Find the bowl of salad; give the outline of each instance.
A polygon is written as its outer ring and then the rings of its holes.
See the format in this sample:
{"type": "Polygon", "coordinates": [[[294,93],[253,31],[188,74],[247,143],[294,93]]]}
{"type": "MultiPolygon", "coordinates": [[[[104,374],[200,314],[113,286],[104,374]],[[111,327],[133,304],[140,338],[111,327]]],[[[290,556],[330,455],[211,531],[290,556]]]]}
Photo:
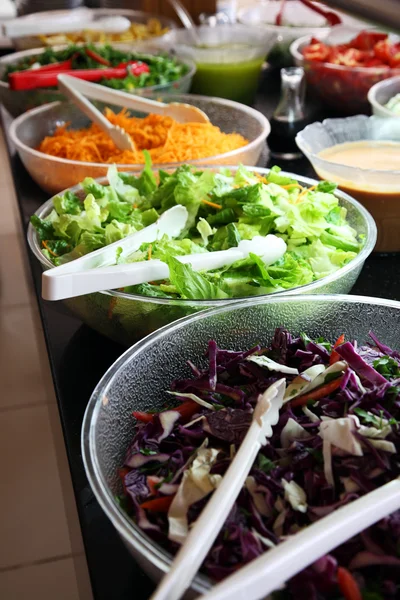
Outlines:
{"type": "Polygon", "coordinates": [[[188,93],[196,69],[195,64],[188,58],[180,58],[161,51],[155,47],[148,45],[140,51],[133,50],[131,45],[125,44],[100,45],[92,43],[74,44],[28,50],[5,56],[0,59],[0,100],[12,116],[16,117],[28,110],[50,102],[66,100],[57,88],[57,75],[62,72],[106,86],[143,96],[150,96],[165,93],[188,93]]]}
{"type": "MultiPolygon", "coordinates": [[[[399,476],[400,426],[400,353],[399,348],[400,302],[363,297],[318,295],[252,299],[198,313],[159,330],[132,347],[115,362],[96,387],[88,405],[82,429],[82,454],[89,482],[100,505],[141,567],[157,582],[170,568],[171,560],[226,471],[249,426],[257,398],[275,381],[285,378],[284,403],[268,444],[260,450],[241,492],[192,586],[192,592],[203,594],[218,581],[312,523],[399,476]]],[[[398,548],[400,511],[395,512],[326,555],[293,578],[272,599],[278,600],[377,598],[396,600],[400,584],[398,548]]]]}
{"type": "Polygon", "coordinates": [[[368,97],[374,115],[385,117],[389,117],[400,116],[400,75],[395,77],[385,80],[376,84],[369,90],[368,97]]]}
{"type": "Polygon", "coordinates": [[[126,345],[179,318],[209,307],[232,303],[245,296],[326,293],[347,293],[351,289],[375,243],[376,229],[373,219],[361,205],[330,182],[319,182],[281,171],[277,167],[270,170],[245,167],[195,167],[188,165],[155,173],[148,164],[140,175],[121,173],[111,166],[107,179],[99,181],[88,178],[79,185],[56,196],[44,204],[32,218],[28,233],[30,248],[45,270],[52,268],[124,237],[134,231],[152,223],[167,209],[177,204],[183,204],[189,212],[189,220],[178,239],[164,239],[156,243],[143,245],[128,261],[146,261],[149,257],[167,261],[170,267],[170,279],[72,298],[65,302],[72,312],[94,329],[126,345]],[[286,249],[275,263],[267,266],[254,255],[229,267],[201,273],[194,272],[188,264],[183,274],[177,256],[229,249],[238,245],[240,241],[267,235],[279,236],[285,241],[286,249]]]}
{"type": "Polygon", "coordinates": [[[349,33],[345,31],[343,41],[334,44],[329,41],[330,34],[319,34],[313,37],[307,36],[300,38],[293,42],[290,49],[296,64],[304,67],[308,85],[323,102],[343,113],[349,114],[368,113],[370,109],[368,99],[368,92],[373,85],[383,80],[400,74],[400,45],[397,37],[384,33],[373,31],[364,31],[352,34],[352,39],[348,39],[349,33]]]}

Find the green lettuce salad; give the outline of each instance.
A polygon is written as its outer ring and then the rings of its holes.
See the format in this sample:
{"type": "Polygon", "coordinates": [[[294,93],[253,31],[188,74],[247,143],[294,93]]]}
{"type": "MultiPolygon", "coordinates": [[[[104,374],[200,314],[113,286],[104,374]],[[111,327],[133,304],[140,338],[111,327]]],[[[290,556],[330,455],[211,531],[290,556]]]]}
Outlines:
{"type": "MultiPolygon", "coordinates": [[[[185,205],[189,215],[185,229],[177,239],[164,239],[150,244],[144,244],[124,262],[134,262],[157,258],[168,263],[170,279],[125,288],[124,292],[152,297],[182,299],[206,299],[239,297],[271,293],[303,285],[335,272],[357,256],[364,241],[346,220],[346,211],[334,194],[336,184],[326,181],[309,190],[300,186],[296,180],[281,174],[279,167],[273,167],[265,177],[241,165],[234,173],[225,167],[215,171],[196,169],[188,165],[181,166],[172,173],[160,170],[157,179],[151,168],[150,158],[146,156],[146,166],[139,176],[117,172],[115,165],[108,169],[108,185],[102,185],[90,177],[81,182],[82,191],[77,194],[69,191],[53,199],[54,208],[44,220],[35,215],[31,220],[41,242],[43,254],[57,266],[121,239],[155,222],[162,213],[176,204],[185,205]],[[222,250],[237,246],[240,241],[268,234],[278,235],[287,243],[287,251],[281,259],[268,267],[254,254],[227,267],[200,273],[176,260],[178,256],[222,250]]],[[[116,251],[115,264],[121,261],[121,249],[116,251]]]]}

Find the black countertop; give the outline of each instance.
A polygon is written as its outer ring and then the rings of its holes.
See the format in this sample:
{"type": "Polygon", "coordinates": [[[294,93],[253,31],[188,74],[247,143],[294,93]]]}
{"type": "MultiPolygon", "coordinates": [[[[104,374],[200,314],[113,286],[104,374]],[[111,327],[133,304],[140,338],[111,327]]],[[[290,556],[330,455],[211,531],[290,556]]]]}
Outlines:
{"type": "MultiPolygon", "coordinates": [[[[94,498],[85,475],[80,452],[80,431],[86,405],[95,386],[108,368],[125,349],[103,337],[63,311],[62,307],[42,300],[40,294],[41,267],[28,250],[30,268],[37,296],[65,441],[93,591],[94,600],[143,600],[149,596],[153,588],[152,583],[130,556],[94,498]]],[[[361,295],[400,299],[399,255],[374,254],[368,259],[352,293],[361,295]]],[[[10,160],[22,223],[25,232],[31,214],[47,199],[47,195],[32,180],[7,140],[10,153],[10,160]]],[[[279,85],[278,76],[266,72],[263,78],[255,106],[269,118],[278,101],[279,85]]],[[[285,170],[312,177],[316,175],[307,161],[304,159],[285,163],[271,161],[269,165],[278,163],[285,170]]],[[[323,113],[309,100],[308,106],[315,120],[330,115],[323,113]]],[[[2,110],[3,125],[6,132],[11,118],[2,110]]]]}

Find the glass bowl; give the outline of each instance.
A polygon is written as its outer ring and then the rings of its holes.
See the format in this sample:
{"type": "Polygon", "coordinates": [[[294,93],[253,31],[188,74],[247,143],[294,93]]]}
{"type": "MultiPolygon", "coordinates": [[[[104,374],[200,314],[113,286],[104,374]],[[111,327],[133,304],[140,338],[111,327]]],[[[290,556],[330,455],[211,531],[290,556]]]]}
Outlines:
{"type": "Polygon", "coordinates": [[[263,29],[236,24],[226,24],[213,27],[209,26],[196,27],[195,31],[200,41],[200,45],[196,44],[190,31],[186,29],[176,29],[169,32],[160,39],[158,44],[170,51],[175,51],[178,55],[192,59],[196,64],[197,69],[192,84],[192,93],[221,97],[251,105],[256,94],[261,68],[269,51],[276,40],[276,34],[272,32],[266,33],[263,29]]]}
{"type": "Polygon", "coordinates": [[[372,109],[373,114],[382,117],[389,117],[391,118],[400,116],[400,114],[396,114],[385,106],[388,101],[394,96],[400,93],[400,75],[398,76],[387,79],[376,84],[369,90],[368,99],[372,109]]]}
{"type": "MultiPolygon", "coordinates": [[[[297,336],[304,331],[313,339],[321,335],[333,341],[344,332],[346,339],[355,339],[361,343],[366,342],[371,329],[383,343],[397,347],[399,343],[400,317],[400,302],[354,296],[319,296],[253,299],[215,308],[181,320],[152,334],[125,352],[110,368],[95,388],[85,414],[82,431],[82,454],[87,476],[96,498],[134,558],[155,582],[170,569],[171,555],[155,543],[133,523],[117,502],[115,496],[122,492],[120,479],[116,470],[121,466],[126,450],[132,439],[133,420],[131,414],[133,410],[143,411],[160,410],[165,400],[165,392],[173,379],[191,377],[186,361],[190,359],[200,366],[204,364],[204,352],[210,339],[214,339],[220,347],[235,350],[242,350],[252,347],[256,341],[262,345],[269,344],[276,327],[284,326],[297,336]]],[[[195,578],[191,589],[203,595],[211,584],[210,580],[201,574],[195,578]]]]}
{"type": "MultiPolygon", "coordinates": [[[[255,4],[241,8],[238,12],[238,21],[246,25],[260,27],[266,32],[277,34],[277,41],[268,56],[268,62],[274,66],[289,66],[293,64],[293,59],[290,53],[290,43],[302,36],[316,36],[322,33],[327,35],[332,30],[323,16],[309,9],[299,0],[293,0],[287,5],[283,15],[283,25],[274,25],[281,6],[276,0],[264,0],[255,4]]],[[[361,29],[365,24],[358,20],[335,9],[335,13],[339,15],[344,25],[361,29]]],[[[320,6],[326,10],[330,10],[328,6],[319,3],[315,5],[320,6]]]]}
{"type": "MultiPolygon", "coordinates": [[[[180,318],[210,307],[237,302],[237,298],[225,300],[179,300],[147,297],[109,290],[70,299],[63,301],[69,310],[85,323],[106,336],[122,344],[127,346],[163,326],[180,318]]],[[[366,259],[372,251],[376,240],[376,226],[370,214],[355,200],[342,192],[336,192],[341,204],[347,209],[347,218],[352,227],[365,236],[365,244],[359,254],[350,262],[335,273],[303,286],[269,294],[268,297],[285,296],[301,293],[307,294],[324,293],[348,293],[356,281],[366,259]]],[[[28,233],[28,241],[32,251],[41,264],[43,269],[54,268],[53,264],[43,255],[38,237],[33,227],[29,224],[28,233]]],[[[36,213],[41,218],[45,218],[52,211],[52,200],[48,200],[36,213]]],[[[288,173],[284,174],[295,178],[304,186],[309,187],[316,184],[315,180],[288,173]]],[[[253,170],[263,175],[267,174],[269,170],[257,168],[253,170]]],[[[80,185],[71,189],[79,194],[80,185]]],[[[216,167],[203,167],[213,169],[216,167]]]]}
{"type": "Polygon", "coordinates": [[[329,119],[309,125],[296,136],[297,145],[309,160],[320,178],[334,181],[344,190],[356,198],[371,212],[378,226],[378,240],[374,251],[389,252],[400,251],[400,171],[387,171],[375,169],[365,169],[333,163],[318,156],[319,152],[334,145],[339,144],[364,140],[379,141],[379,140],[400,142],[400,120],[396,116],[391,119],[358,115],[358,116],[336,119],[329,119]]]}
{"type": "MultiPolygon", "coordinates": [[[[45,104],[57,101],[66,101],[65,97],[57,88],[42,88],[24,91],[11,90],[8,83],[2,79],[6,69],[10,64],[15,64],[27,57],[40,54],[46,49],[42,48],[41,47],[6,55],[0,59],[0,101],[6,109],[13,117],[17,117],[26,111],[45,104]]],[[[170,83],[136,89],[131,92],[136,95],[149,97],[160,94],[184,94],[189,92],[193,76],[196,70],[194,62],[187,58],[179,61],[188,66],[188,71],[184,76],[177,80],[170,83]]],[[[113,43],[113,47],[126,52],[132,51],[132,45],[113,43]]],[[[143,53],[157,53],[157,47],[143,46],[143,53]]],[[[60,45],[53,48],[56,51],[65,49],[67,45],[60,45]]],[[[142,47],[137,49],[142,52],[142,47]]]]}
{"type": "MultiPolygon", "coordinates": [[[[349,67],[341,65],[305,60],[301,50],[311,42],[311,36],[304,36],[291,43],[290,50],[296,65],[301,66],[305,69],[307,84],[325,104],[345,114],[351,115],[369,112],[368,92],[373,85],[383,80],[400,74],[400,68],[394,69],[382,67],[349,67]]],[[[325,33],[313,36],[323,41],[329,35],[325,33]]]]}
{"type": "MultiPolygon", "coordinates": [[[[63,159],[45,154],[35,149],[45,136],[49,135],[62,123],[70,123],[72,128],[88,127],[90,120],[73,104],[56,102],[32,110],[18,117],[10,126],[9,135],[24,165],[32,177],[41,188],[50,194],[54,194],[79,183],[86,177],[96,178],[106,175],[109,163],[95,163],[63,159]]],[[[241,133],[249,142],[246,146],[223,154],[184,162],[192,165],[213,164],[223,165],[242,164],[253,166],[257,164],[262,152],[266,152],[266,139],[270,132],[270,125],[266,117],[257,110],[235,102],[217,98],[179,94],[160,95],[156,99],[165,102],[176,102],[189,103],[203,110],[209,117],[211,122],[225,133],[241,133]]],[[[143,164],[123,164],[117,166],[120,171],[142,171],[143,164]]],[[[122,107],[114,107],[96,101],[96,106],[102,110],[108,106],[119,112],[122,107]]],[[[155,168],[177,167],[180,163],[154,164],[155,168]]],[[[131,111],[136,116],[145,116],[144,114],[131,111]]],[[[264,155],[262,162],[266,162],[264,155]]]]}

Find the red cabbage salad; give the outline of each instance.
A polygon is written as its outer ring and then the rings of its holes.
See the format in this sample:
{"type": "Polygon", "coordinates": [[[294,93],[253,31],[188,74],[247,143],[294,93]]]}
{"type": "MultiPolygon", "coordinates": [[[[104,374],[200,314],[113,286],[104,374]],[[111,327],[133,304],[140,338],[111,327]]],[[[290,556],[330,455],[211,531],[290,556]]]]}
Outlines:
{"type": "MultiPolygon", "coordinates": [[[[342,336],[337,340],[311,339],[305,334],[296,337],[279,327],[268,347],[257,345],[245,351],[221,350],[214,340],[209,342],[204,369],[188,360],[191,376],[171,383],[164,409],[158,413],[132,412],[136,420],[133,439],[120,472],[124,492],[118,500],[137,525],[156,542],[173,554],[185,540],[190,526],[197,518],[228,467],[247,431],[258,396],[279,379],[286,378],[285,397],[279,420],[267,445],[261,449],[238,498],[203,564],[202,571],[213,580],[221,580],[270,548],[338,508],[373,490],[400,475],[400,352],[391,349],[370,333],[371,343],[362,347],[342,336]]],[[[313,600],[390,600],[400,598],[400,511],[396,511],[322,558],[287,582],[284,589],[274,593],[274,599],[313,600]]]]}

